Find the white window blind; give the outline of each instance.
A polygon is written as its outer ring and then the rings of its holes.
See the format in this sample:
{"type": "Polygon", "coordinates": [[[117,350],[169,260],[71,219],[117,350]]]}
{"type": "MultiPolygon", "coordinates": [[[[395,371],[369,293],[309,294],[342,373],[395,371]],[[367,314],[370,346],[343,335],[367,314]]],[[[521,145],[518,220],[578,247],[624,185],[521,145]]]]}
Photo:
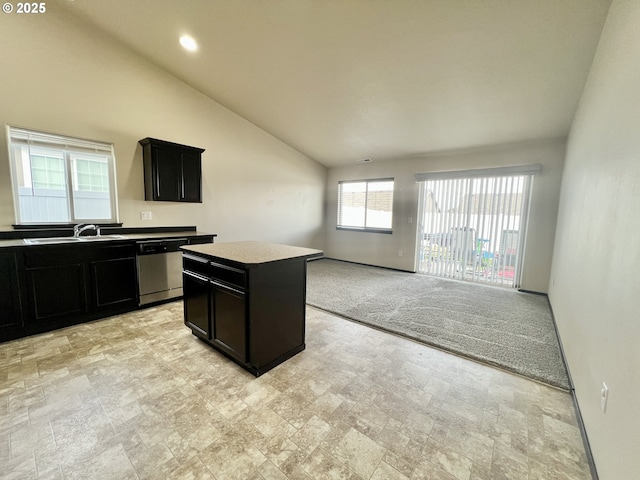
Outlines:
{"type": "MultiPolygon", "coordinates": [[[[492,176],[471,170],[465,177],[451,176],[431,177],[420,182],[418,272],[437,276],[510,287],[519,287],[522,271],[531,187],[534,173],[492,176]]],[[[505,169],[500,169],[499,173],[505,173],[505,169]]]]}
{"type": "Polygon", "coordinates": [[[340,181],[338,187],[338,199],[337,228],[385,233],[392,233],[394,178],[388,178],[369,180],[349,181],[340,181]]]}
{"type": "Polygon", "coordinates": [[[112,145],[104,142],[93,141],[8,126],[7,134],[17,224],[48,224],[88,222],[107,223],[117,222],[117,201],[115,177],[115,162],[112,145]]]}
{"type": "Polygon", "coordinates": [[[469,178],[496,177],[500,177],[524,175],[536,175],[540,173],[542,168],[540,164],[530,164],[524,165],[490,168],[466,170],[448,171],[421,173],[414,174],[417,182],[431,180],[443,180],[469,178]]]}

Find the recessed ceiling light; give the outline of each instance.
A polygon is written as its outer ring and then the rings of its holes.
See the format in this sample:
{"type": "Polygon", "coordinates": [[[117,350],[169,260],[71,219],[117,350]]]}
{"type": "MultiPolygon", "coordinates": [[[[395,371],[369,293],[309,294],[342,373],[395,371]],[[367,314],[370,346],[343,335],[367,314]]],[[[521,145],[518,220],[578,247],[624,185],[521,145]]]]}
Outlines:
{"type": "Polygon", "coordinates": [[[182,47],[189,51],[194,52],[198,50],[198,46],[194,38],[188,35],[182,35],[179,40],[182,47]]]}

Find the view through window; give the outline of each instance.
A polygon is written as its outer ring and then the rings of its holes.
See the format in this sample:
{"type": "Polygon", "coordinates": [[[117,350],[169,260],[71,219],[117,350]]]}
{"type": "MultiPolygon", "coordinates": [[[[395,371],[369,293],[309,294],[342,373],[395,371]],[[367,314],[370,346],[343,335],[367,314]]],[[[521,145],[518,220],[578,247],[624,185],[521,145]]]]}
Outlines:
{"type": "Polygon", "coordinates": [[[338,197],[337,228],[388,233],[392,232],[393,191],[394,187],[394,178],[389,178],[382,179],[355,181],[347,181],[339,182],[338,197]]]}
{"type": "Polygon", "coordinates": [[[419,232],[418,268],[419,272],[447,278],[459,279],[510,287],[519,287],[524,244],[524,233],[527,222],[531,174],[494,177],[437,179],[421,182],[421,226],[419,232]]]}
{"type": "Polygon", "coordinates": [[[16,224],[47,224],[93,222],[111,223],[117,221],[115,177],[115,163],[111,144],[85,140],[23,129],[8,127],[9,151],[16,209],[16,224]]]}

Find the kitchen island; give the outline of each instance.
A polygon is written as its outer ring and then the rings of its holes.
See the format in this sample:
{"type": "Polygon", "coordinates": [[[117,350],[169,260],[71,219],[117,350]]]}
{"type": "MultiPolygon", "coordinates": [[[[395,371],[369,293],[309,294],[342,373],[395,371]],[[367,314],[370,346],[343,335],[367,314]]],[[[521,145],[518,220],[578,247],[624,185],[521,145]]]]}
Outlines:
{"type": "Polygon", "coordinates": [[[306,264],[308,259],[324,255],[321,250],[261,242],[231,242],[182,247],[183,255],[184,323],[195,335],[255,375],[260,375],[305,349],[306,264]]]}

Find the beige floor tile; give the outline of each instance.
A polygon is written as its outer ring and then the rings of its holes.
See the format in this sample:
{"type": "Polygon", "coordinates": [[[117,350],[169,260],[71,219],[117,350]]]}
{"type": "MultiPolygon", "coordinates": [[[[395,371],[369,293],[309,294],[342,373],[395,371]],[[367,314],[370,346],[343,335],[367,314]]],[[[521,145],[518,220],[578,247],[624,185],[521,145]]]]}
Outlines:
{"type": "Polygon", "coordinates": [[[334,456],[348,466],[355,473],[366,479],[370,478],[385,454],[385,449],[380,445],[361,433],[352,428],[334,448],[331,452],[334,456]]]}
{"type": "Polygon", "coordinates": [[[183,323],[182,302],[175,302],[0,345],[0,456],[3,478],[33,479],[138,479],[142,478],[272,480],[410,480],[589,479],[590,473],[571,399],[568,393],[312,309],[307,309],[306,350],[257,379],[193,336],[183,323]]]}
{"type": "Polygon", "coordinates": [[[341,480],[362,480],[363,478],[355,473],[343,462],[337,459],[322,449],[317,449],[303,461],[301,465],[302,470],[310,477],[314,479],[341,480]]]}

